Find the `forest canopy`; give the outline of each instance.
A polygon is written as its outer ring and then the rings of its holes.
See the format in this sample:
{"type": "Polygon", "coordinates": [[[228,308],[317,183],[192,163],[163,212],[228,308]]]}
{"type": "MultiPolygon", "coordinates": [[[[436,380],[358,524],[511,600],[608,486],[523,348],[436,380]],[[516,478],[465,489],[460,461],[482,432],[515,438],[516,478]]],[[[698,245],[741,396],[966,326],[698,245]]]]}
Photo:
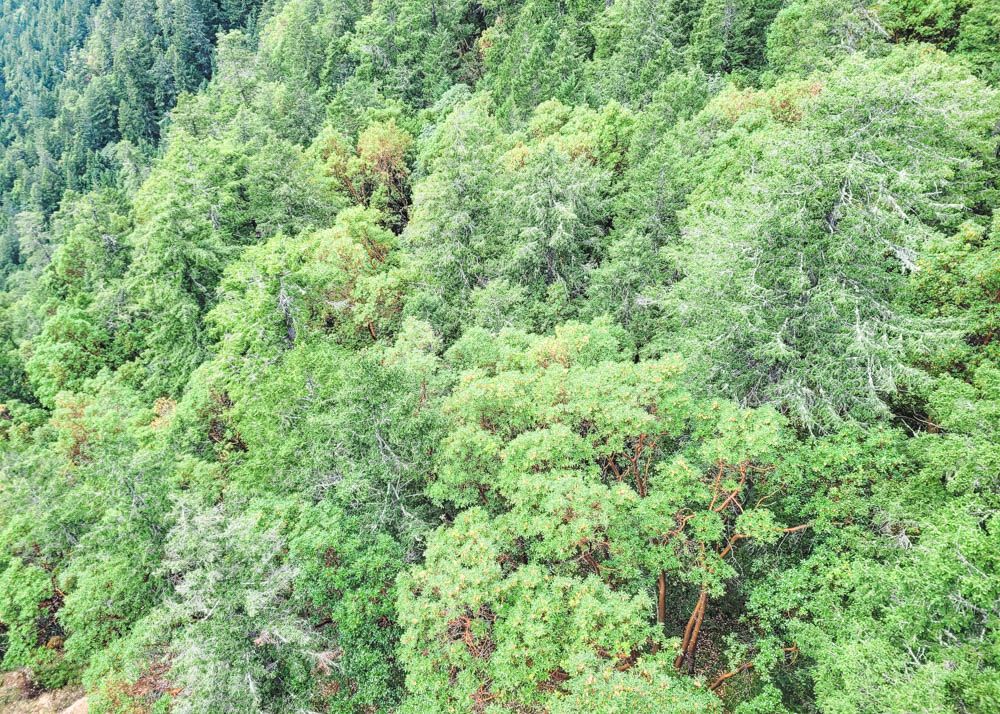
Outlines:
{"type": "Polygon", "coordinates": [[[82,684],[92,714],[685,714],[997,713],[1000,698],[1000,0],[0,0],[0,671],[23,670],[37,692],[82,684]]]}

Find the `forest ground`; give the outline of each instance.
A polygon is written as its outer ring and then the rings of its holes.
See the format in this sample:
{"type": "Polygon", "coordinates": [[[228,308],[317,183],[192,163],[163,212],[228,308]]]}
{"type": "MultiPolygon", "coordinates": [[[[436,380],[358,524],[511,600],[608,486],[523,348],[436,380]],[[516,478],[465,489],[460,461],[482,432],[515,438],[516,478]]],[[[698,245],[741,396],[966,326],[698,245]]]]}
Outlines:
{"type": "Polygon", "coordinates": [[[0,680],[0,714],[87,714],[88,709],[82,686],[70,686],[47,692],[39,692],[32,687],[30,679],[20,670],[3,674],[0,680]]]}

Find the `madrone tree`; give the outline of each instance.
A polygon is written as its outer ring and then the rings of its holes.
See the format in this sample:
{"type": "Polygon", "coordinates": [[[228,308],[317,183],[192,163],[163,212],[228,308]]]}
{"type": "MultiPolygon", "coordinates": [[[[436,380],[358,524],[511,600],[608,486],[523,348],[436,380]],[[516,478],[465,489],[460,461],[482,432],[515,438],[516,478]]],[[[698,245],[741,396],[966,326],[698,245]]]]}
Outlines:
{"type": "MultiPolygon", "coordinates": [[[[685,366],[675,357],[636,363],[621,353],[614,328],[600,322],[563,325],[550,338],[505,331],[498,339],[472,329],[448,353],[449,361],[463,372],[444,410],[451,426],[440,447],[428,495],[456,512],[454,520],[431,535],[423,564],[407,570],[399,582],[398,609],[403,630],[401,655],[407,670],[408,712],[487,711],[509,707],[601,712],[662,711],[722,711],[707,681],[684,676],[689,673],[724,675],[696,667],[697,653],[713,616],[713,601],[724,595],[734,574],[733,555],[749,540],[759,549],[784,538],[800,538],[813,524],[785,522],[781,496],[795,478],[776,467],[789,440],[783,420],[771,409],[749,411],[719,402],[703,404],[691,399],[679,382],[685,366]]],[[[775,660],[795,645],[765,638],[757,645],[775,660]]]]}

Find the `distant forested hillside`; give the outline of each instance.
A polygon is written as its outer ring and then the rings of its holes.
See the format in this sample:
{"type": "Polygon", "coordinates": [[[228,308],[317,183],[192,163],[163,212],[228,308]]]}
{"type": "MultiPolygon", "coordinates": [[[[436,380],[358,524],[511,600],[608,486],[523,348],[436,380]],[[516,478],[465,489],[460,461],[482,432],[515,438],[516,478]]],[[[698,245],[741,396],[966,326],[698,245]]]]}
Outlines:
{"type": "Polygon", "coordinates": [[[24,669],[40,690],[83,683],[92,714],[697,714],[997,713],[1000,698],[1000,0],[133,0],[0,0],[0,671],[24,669]]]}
{"type": "Polygon", "coordinates": [[[133,0],[98,2],[92,0],[3,0],[0,10],[0,266],[0,281],[30,261],[45,239],[39,236],[64,198],[102,189],[137,185],[145,175],[178,95],[199,90],[211,74],[213,44],[217,33],[236,28],[254,29],[259,4],[254,0],[219,3],[213,0],[133,0]]]}

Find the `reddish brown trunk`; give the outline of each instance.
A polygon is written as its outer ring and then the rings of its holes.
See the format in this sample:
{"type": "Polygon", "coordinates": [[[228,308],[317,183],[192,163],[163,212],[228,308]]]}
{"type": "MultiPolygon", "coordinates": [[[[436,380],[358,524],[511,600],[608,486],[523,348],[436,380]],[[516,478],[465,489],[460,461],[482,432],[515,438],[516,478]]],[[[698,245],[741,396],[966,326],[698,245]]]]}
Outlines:
{"type": "Polygon", "coordinates": [[[700,632],[706,607],[706,599],[703,595],[701,608],[693,630],[687,653],[688,669],[688,674],[694,674],[695,660],[696,651],[700,632]]]}
{"type": "Polygon", "coordinates": [[[707,591],[704,585],[702,587],[699,598],[686,626],[684,636],[682,640],[681,649],[674,663],[675,668],[680,668],[687,657],[693,643],[697,639],[697,634],[696,630],[700,630],[701,623],[704,613],[707,597],[707,591]]]}
{"type": "Polygon", "coordinates": [[[735,669],[720,676],[709,686],[710,690],[714,691],[729,678],[741,672],[754,667],[754,662],[745,662],[735,669]]]}

